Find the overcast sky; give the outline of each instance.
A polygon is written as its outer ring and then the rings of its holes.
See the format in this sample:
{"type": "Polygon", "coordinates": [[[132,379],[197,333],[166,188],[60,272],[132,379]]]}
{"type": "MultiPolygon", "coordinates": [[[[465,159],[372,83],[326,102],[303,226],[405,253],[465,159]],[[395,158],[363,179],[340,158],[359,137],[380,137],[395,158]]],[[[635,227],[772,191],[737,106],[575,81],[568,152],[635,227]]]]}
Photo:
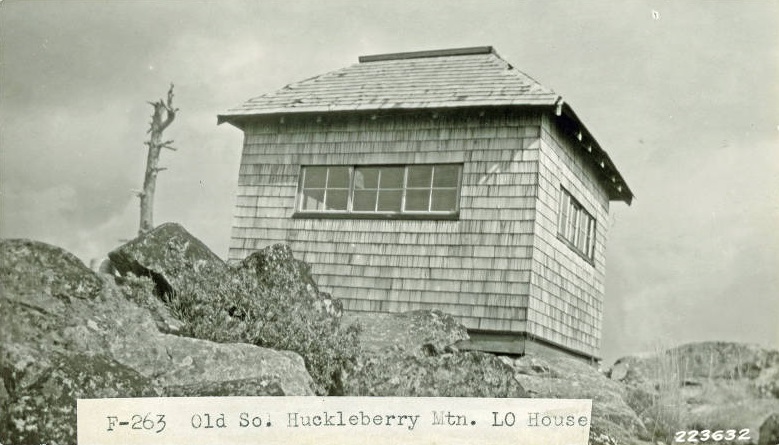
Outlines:
{"type": "Polygon", "coordinates": [[[359,55],[492,44],[503,58],[563,96],[613,159],[637,197],[632,206],[613,202],[608,243],[603,353],[607,361],[626,354],[699,340],[748,341],[779,348],[779,1],[728,2],[593,1],[213,1],[209,2],[117,1],[4,1],[0,6],[0,236],[27,237],[63,246],[88,263],[135,235],[138,225],[138,202],[130,190],[141,189],[150,106],[145,101],[161,98],[173,81],[179,114],[165,136],[176,140],[177,152],[163,152],[154,222],[179,221],[223,258],[227,252],[242,140],[242,132],[228,125],[216,126],[216,114],[247,99],[312,76],[353,64],[359,55]]]}

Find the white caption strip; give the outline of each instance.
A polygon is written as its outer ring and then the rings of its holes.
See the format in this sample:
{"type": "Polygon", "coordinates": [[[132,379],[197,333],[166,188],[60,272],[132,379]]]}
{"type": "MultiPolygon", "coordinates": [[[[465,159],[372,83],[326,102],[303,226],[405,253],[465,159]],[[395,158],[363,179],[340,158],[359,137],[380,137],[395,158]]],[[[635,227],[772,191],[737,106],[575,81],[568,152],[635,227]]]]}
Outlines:
{"type": "Polygon", "coordinates": [[[78,444],[83,445],[132,444],[189,445],[223,444],[240,445],[260,444],[317,445],[395,445],[472,444],[511,445],[562,445],[587,444],[591,415],[592,400],[553,399],[437,398],[360,397],[193,397],[185,398],[78,399],[78,444]]]}

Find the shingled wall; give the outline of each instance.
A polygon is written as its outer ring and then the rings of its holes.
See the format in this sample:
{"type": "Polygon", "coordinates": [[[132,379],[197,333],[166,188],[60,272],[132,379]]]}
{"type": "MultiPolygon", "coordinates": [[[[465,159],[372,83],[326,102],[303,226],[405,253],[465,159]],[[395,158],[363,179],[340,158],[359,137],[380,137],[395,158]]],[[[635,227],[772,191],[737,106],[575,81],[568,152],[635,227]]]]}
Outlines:
{"type": "Polygon", "coordinates": [[[546,114],[543,118],[539,162],[539,194],[537,218],[534,233],[534,259],[529,306],[529,332],[545,340],[598,357],[600,345],[605,275],[605,248],[607,235],[609,202],[607,192],[597,181],[599,173],[585,154],[587,146],[579,143],[572,134],[559,126],[554,117],[546,114]],[[596,221],[595,247],[592,261],[578,254],[558,238],[558,217],[561,195],[561,186],[570,192],[596,221]]]}

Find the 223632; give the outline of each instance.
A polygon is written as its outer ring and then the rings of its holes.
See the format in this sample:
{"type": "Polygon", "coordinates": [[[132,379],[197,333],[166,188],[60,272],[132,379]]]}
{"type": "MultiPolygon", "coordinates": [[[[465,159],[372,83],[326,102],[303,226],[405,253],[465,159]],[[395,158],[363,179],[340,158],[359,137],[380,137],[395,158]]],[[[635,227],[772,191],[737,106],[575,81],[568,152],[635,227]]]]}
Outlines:
{"type": "Polygon", "coordinates": [[[674,433],[674,442],[679,443],[698,443],[732,441],[751,441],[750,429],[742,429],[740,430],[730,429],[728,430],[718,430],[714,431],[708,430],[696,430],[678,431],[674,433]]]}

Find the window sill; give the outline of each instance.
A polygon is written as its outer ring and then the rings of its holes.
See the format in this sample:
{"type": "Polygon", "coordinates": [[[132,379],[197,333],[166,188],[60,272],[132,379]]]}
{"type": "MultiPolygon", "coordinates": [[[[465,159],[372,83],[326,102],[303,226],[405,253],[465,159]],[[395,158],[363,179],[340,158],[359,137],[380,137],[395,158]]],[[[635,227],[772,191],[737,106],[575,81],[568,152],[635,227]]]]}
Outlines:
{"type": "Polygon", "coordinates": [[[355,213],[333,212],[297,212],[292,215],[292,219],[342,219],[365,220],[459,220],[459,212],[449,213],[389,213],[385,214],[379,213],[355,213]]]}

